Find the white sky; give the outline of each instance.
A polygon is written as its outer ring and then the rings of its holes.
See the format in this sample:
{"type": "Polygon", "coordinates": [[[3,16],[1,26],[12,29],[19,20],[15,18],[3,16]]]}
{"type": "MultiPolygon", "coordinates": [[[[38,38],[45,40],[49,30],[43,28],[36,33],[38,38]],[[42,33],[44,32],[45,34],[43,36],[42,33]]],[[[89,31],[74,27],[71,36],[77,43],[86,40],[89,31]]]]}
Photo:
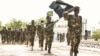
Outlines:
{"type": "MultiPolygon", "coordinates": [[[[3,24],[5,24],[11,20],[13,18],[19,19],[25,21],[25,22],[29,22],[33,19],[38,19],[38,18],[46,16],[46,12],[50,10],[51,10],[48,6],[50,5],[52,1],[55,1],[53,0],[0,0],[0,22],[1,20],[3,24]]],[[[97,28],[99,27],[100,29],[99,21],[100,23],[100,15],[99,17],[100,13],[100,8],[99,4],[100,6],[99,0],[62,0],[64,1],[75,6],[79,6],[81,8],[80,13],[80,15],[84,18],[82,19],[87,19],[88,23],[87,21],[87,29],[90,29],[88,30],[95,28],[93,27],[97,28]]],[[[58,19],[58,17],[55,13],[53,18],[58,19]]]]}

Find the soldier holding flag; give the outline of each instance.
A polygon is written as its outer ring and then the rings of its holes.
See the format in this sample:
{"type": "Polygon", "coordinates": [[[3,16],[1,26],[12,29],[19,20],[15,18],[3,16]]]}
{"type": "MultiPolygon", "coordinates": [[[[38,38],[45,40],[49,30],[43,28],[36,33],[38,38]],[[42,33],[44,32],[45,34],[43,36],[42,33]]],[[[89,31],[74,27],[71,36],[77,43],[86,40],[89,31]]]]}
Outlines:
{"type": "Polygon", "coordinates": [[[51,17],[49,16],[47,16],[46,20],[47,18],[47,21],[45,31],[46,37],[45,50],[49,49],[48,50],[48,53],[51,53],[52,41],[53,43],[54,32],[53,31],[54,25],[58,20],[54,22],[51,21],[51,17]]]}
{"type": "Polygon", "coordinates": [[[64,15],[64,19],[67,20],[68,20],[68,28],[69,26],[68,30],[68,34],[66,35],[68,35],[67,40],[68,38],[68,45],[71,41],[71,45],[70,56],[73,56],[73,52],[74,52],[74,56],[77,56],[78,50],[79,45],[81,36],[82,34],[81,35],[82,31],[82,17],[78,15],[79,13],[79,9],[81,9],[77,6],[75,7],[74,7],[68,11],[67,11],[62,15],[64,15]],[[74,11],[74,15],[68,15],[69,12],[73,11],[74,11]]]}

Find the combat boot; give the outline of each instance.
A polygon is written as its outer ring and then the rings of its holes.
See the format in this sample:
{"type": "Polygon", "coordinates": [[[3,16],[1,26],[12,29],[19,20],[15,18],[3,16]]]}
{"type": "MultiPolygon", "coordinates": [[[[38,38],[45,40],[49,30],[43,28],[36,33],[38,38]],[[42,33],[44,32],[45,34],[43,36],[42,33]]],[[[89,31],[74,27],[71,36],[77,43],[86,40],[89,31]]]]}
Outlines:
{"type": "Polygon", "coordinates": [[[47,51],[47,44],[45,47],[45,51],[47,51]]]}
{"type": "Polygon", "coordinates": [[[51,48],[48,49],[48,54],[51,54],[51,48]]]}

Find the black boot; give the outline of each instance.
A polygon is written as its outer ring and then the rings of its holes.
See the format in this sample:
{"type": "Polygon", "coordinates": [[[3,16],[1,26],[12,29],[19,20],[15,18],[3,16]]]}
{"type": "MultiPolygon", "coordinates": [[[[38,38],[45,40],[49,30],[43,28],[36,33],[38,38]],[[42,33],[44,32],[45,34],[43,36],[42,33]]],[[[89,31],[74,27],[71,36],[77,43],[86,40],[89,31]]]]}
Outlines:
{"type": "Polygon", "coordinates": [[[47,51],[47,45],[45,45],[45,51],[47,51]]]}
{"type": "Polygon", "coordinates": [[[51,54],[51,46],[49,46],[48,49],[48,53],[51,54]]]}

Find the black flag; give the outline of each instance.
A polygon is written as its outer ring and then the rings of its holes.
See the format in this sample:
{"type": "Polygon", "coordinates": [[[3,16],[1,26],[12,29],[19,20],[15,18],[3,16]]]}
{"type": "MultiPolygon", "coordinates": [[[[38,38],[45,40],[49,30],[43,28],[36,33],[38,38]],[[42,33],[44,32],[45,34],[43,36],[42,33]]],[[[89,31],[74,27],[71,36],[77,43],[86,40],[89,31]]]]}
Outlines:
{"type": "Polygon", "coordinates": [[[61,1],[53,1],[50,5],[49,7],[52,9],[54,9],[54,10],[57,14],[59,17],[60,19],[62,16],[63,12],[68,10],[72,8],[74,6],[67,4],[69,3],[65,3],[61,1]],[[62,8],[61,5],[64,5],[65,7],[66,8],[62,8]]]}

